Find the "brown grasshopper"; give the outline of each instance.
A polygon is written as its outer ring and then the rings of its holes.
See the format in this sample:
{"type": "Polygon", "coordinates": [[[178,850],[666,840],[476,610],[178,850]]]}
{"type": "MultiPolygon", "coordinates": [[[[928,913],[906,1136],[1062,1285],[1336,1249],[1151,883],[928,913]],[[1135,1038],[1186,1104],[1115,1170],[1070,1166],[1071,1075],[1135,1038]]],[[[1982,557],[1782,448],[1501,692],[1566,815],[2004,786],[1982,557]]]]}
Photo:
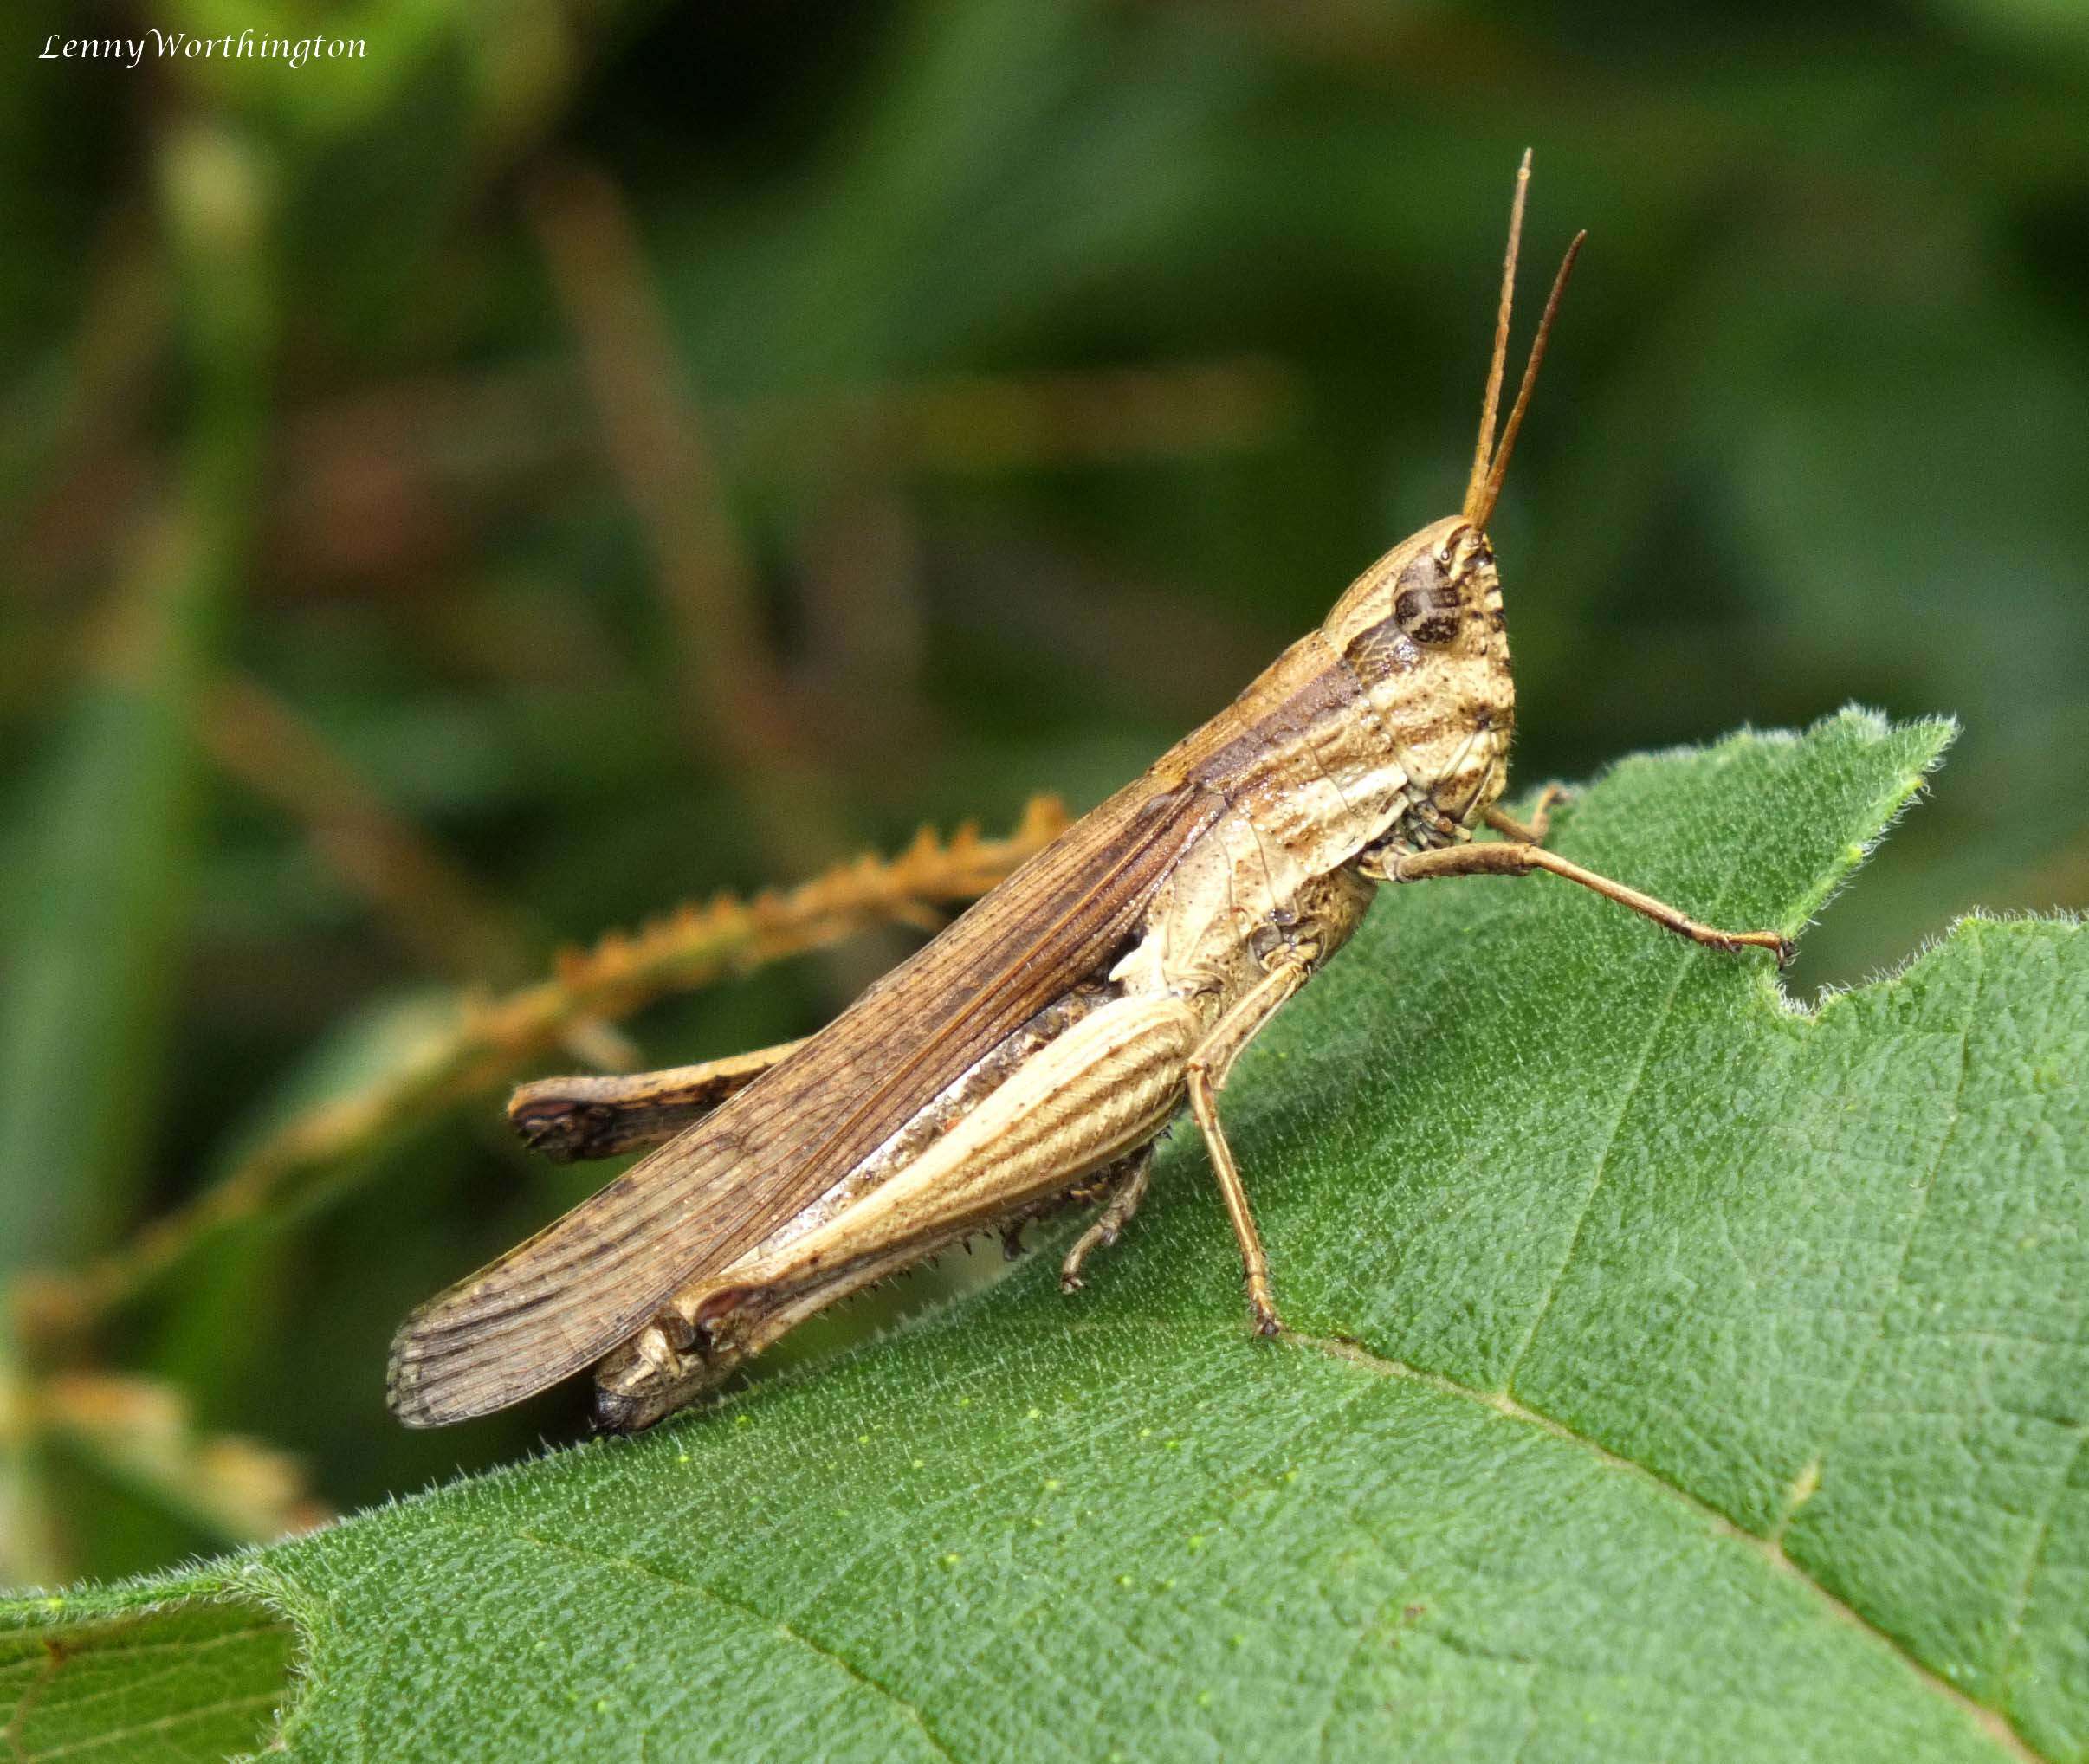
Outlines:
{"type": "Polygon", "coordinates": [[[1230,1069],[1253,1036],[1352,935],[1381,882],[1544,870],[1588,887],[1704,946],[1790,952],[1775,932],[1721,932],[1543,849],[1544,804],[1527,827],[1500,812],[1515,695],[1494,554],[1485,533],[1581,236],[1562,262],[1498,445],[1496,437],[1530,156],[1517,177],[1478,439],[1462,510],[1397,545],[1349,586],[1321,627],[1290,647],[1232,703],[1073,826],[810,1039],[723,1061],[639,1076],[551,1079],[522,1087],[509,1114],[531,1144],[562,1159],[654,1147],[649,1156],[529,1240],[412,1314],[396,1337],[387,1385],[391,1409],[411,1426],[450,1423],[508,1405],[592,1364],[602,1425],[642,1428],[686,1404],[808,1316],[974,1232],[1010,1228],[1072,1197],[1102,1205],[1064,1260],[1061,1285],[1073,1290],[1090,1252],[1115,1240],[1145,1195],[1154,1141],[1186,1102],[1201,1129],[1242,1257],[1252,1325],[1265,1335],[1280,1328],[1265,1256],[1217,1108],[1230,1069]],[[1468,843],[1483,823],[1503,840],[1468,843]]]}

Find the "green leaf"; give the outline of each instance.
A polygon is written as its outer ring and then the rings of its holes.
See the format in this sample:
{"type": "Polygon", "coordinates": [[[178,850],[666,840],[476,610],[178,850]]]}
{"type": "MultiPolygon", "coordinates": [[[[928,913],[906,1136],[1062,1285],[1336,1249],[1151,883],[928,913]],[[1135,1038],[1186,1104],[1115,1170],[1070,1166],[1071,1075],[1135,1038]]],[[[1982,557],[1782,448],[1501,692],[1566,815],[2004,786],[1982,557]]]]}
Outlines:
{"type": "MultiPolygon", "coordinates": [[[[1055,1291],[1051,1257],[864,1348],[634,1440],[594,1441],[157,1586],[0,1612],[0,1625],[68,1649],[121,1603],[210,1596],[301,1630],[303,1663],[281,1738],[294,1758],[1210,1757],[1971,1759],[2089,1754],[2089,1367],[2085,1364],[2089,947],[2070,923],[1968,921],[1898,977],[1800,1011],[1762,961],[1703,952],[1542,877],[1401,889],[1246,1059],[1226,1102],[1295,1336],[1262,1343],[1245,1331],[1234,1254],[1193,1135],[1178,1134],[1145,1215],[1070,1300],[1055,1291]]],[[[1941,750],[1949,730],[1844,714],[1810,733],[1624,762],[1562,817],[1558,848],[1722,923],[1796,927],[1854,865],[1941,750]]],[[[34,1707],[6,1729],[29,1758],[139,1718],[135,1703],[64,1701],[70,1666],[0,1678],[34,1707]]],[[[153,1656],[166,1756],[216,1755],[177,1718],[203,1695],[178,1651],[153,1656]]],[[[281,1663],[250,1651],[222,1703],[281,1688],[281,1663]]]]}
{"type": "Polygon", "coordinates": [[[97,1595],[80,1607],[60,1597],[35,1602],[46,1624],[0,1633],[0,1710],[7,1711],[3,1734],[15,1764],[60,1754],[125,1760],[126,1764],[218,1758],[255,1741],[281,1699],[296,1638],[288,1620],[242,1603],[199,1594],[178,1606],[158,1605],[136,1593],[97,1595]]]}

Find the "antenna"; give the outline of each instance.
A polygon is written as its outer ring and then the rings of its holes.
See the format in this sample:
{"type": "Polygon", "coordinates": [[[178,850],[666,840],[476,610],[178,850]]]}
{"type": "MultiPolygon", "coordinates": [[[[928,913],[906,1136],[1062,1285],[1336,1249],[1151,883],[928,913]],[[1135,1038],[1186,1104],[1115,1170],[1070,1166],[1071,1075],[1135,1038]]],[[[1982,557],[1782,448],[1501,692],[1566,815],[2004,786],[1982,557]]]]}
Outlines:
{"type": "Polygon", "coordinates": [[[1558,307],[1588,233],[1579,231],[1569,245],[1554,280],[1510,416],[1497,448],[1493,440],[1508,337],[1512,286],[1531,156],[1528,149],[1519,168],[1493,352],[1484,402],[1479,442],[1462,513],[1475,529],[1483,529],[1493,512],[1546,349],[1558,307]]]}
{"type": "Polygon", "coordinates": [[[1496,424],[1509,340],[1516,269],[1532,159],[1531,149],[1524,150],[1516,180],[1493,344],[1473,462],[1465,502],[1465,516],[1471,520],[1476,501],[1485,483],[1494,449],[1496,424]]]}

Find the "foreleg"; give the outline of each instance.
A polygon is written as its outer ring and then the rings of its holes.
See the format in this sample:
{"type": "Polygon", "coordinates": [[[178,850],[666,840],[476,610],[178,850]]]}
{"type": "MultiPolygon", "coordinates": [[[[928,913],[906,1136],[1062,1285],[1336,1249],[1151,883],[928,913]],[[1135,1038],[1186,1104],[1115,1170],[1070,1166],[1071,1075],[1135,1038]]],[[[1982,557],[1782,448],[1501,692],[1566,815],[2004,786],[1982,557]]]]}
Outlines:
{"type": "Polygon", "coordinates": [[[1486,825],[1509,841],[1532,845],[1542,845],[1549,831],[1551,808],[1569,796],[1566,789],[1555,782],[1542,788],[1528,824],[1520,822],[1497,806],[1489,806],[1482,816],[1486,825]]]}
{"type": "Polygon", "coordinates": [[[1704,946],[1727,951],[1756,947],[1773,952],[1782,967],[1789,964],[1794,952],[1790,941],[1780,934],[1766,930],[1732,932],[1703,925],[1659,900],[1575,863],[1534,843],[1522,842],[1487,843],[1448,847],[1423,852],[1366,857],[1360,865],[1365,873],[1384,881],[1408,882],[1454,876],[1479,875],[1523,876],[1542,869],[1640,914],[1673,933],[1704,946]]]}

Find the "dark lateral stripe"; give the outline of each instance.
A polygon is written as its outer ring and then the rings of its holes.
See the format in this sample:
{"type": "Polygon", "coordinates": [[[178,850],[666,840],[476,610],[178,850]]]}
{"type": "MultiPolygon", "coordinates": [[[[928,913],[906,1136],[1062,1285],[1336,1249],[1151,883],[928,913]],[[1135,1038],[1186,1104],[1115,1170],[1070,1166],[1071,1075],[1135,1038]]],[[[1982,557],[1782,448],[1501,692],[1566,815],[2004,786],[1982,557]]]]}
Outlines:
{"type": "MultiPolygon", "coordinates": [[[[1354,675],[1338,664],[1329,650],[1323,662],[1315,657],[1310,669],[1283,698],[1240,719],[1245,727],[1198,762],[1194,775],[1211,788],[1225,792],[1261,770],[1272,750],[1310,741],[1318,726],[1357,715],[1361,695],[1354,675]]],[[[1293,652],[1310,656],[1311,650],[1303,649],[1293,652]]]]}

